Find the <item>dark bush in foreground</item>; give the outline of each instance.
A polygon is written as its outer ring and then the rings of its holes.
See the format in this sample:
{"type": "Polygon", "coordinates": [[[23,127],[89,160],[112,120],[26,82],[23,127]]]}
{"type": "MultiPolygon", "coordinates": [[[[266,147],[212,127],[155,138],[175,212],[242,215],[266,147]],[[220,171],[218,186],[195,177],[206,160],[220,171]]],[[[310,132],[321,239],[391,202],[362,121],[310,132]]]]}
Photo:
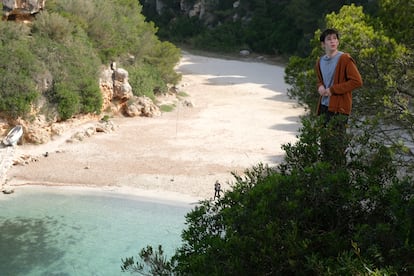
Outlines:
{"type": "MultiPolygon", "coordinates": [[[[357,154],[352,148],[348,148],[348,163],[342,168],[333,168],[330,164],[321,161],[318,143],[317,122],[304,121],[304,127],[297,143],[285,145],[286,159],[276,170],[259,164],[248,171],[244,177],[237,176],[233,188],[217,201],[203,201],[186,216],[187,228],[182,232],[183,243],[172,259],[174,274],[181,275],[378,275],[388,274],[412,275],[414,271],[414,234],[412,230],[414,215],[414,188],[410,178],[398,179],[393,163],[391,152],[385,146],[367,141],[364,147],[371,149],[357,154]],[[305,162],[296,162],[304,156],[314,156],[305,162]]],[[[362,137],[352,137],[352,141],[357,140],[362,137]]]]}

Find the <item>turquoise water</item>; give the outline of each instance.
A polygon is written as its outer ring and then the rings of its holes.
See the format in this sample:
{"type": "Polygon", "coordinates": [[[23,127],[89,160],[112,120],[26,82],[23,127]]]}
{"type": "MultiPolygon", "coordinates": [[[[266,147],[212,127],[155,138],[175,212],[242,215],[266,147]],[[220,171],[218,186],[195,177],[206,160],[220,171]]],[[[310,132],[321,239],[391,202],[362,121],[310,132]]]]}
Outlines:
{"type": "Polygon", "coordinates": [[[155,201],[136,197],[128,197],[109,192],[79,193],[68,191],[49,191],[25,188],[18,190],[15,194],[1,197],[0,202],[0,275],[130,275],[120,272],[121,259],[132,256],[137,256],[139,251],[148,245],[156,247],[161,243],[168,257],[171,257],[175,250],[181,243],[180,233],[184,228],[185,216],[192,208],[190,204],[155,201]]]}

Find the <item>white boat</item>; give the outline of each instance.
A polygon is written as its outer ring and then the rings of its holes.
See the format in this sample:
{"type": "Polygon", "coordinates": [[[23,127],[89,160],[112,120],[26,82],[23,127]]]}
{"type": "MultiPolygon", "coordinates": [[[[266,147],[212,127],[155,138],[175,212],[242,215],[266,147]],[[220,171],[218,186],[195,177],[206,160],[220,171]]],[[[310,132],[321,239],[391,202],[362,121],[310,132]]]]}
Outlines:
{"type": "Polygon", "coordinates": [[[16,145],[19,140],[23,134],[23,128],[21,125],[17,125],[9,131],[7,135],[2,141],[2,143],[6,146],[12,146],[16,145]]]}

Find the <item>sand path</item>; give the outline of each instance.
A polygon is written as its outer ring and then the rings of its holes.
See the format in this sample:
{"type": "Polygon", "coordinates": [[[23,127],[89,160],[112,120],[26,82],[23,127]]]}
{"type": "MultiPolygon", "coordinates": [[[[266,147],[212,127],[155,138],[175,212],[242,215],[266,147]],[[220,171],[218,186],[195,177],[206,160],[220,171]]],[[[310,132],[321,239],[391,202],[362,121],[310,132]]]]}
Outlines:
{"type": "Polygon", "coordinates": [[[66,137],[59,137],[47,144],[36,146],[25,145],[17,147],[16,154],[35,154],[40,156],[38,161],[24,166],[14,166],[7,171],[7,184],[15,188],[20,185],[44,185],[82,187],[99,187],[112,190],[124,191],[157,196],[168,195],[183,198],[199,199],[213,197],[215,180],[219,180],[226,190],[233,179],[231,172],[241,173],[246,169],[261,162],[273,165],[279,161],[283,154],[280,145],[295,140],[299,124],[299,116],[304,111],[285,95],[287,86],[284,82],[284,67],[257,62],[238,61],[198,56],[185,53],[176,69],[184,75],[178,88],[189,95],[184,99],[193,103],[193,107],[179,105],[172,111],[155,118],[113,118],[117,130],[109,134],[99,133],[78,143],[66,143],[66,137]],[[45,157],[41,154],[47,151],[49,155],[45,157]]]}

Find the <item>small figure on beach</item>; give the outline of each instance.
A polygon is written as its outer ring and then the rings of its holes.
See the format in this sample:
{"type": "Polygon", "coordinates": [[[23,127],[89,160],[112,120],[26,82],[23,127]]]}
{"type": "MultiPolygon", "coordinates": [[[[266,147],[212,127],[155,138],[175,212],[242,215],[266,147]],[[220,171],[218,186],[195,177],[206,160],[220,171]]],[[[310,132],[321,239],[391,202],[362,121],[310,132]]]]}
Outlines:
{"type": "Polygon", "coordinates": [[[218,181],[217,179],[214,185],[215,194],[214,195],[214,199],[215,199],[217,198],[215,197],[220,198],[220,192],[222,191],[221,189],[221,185],[218,181]]]}

